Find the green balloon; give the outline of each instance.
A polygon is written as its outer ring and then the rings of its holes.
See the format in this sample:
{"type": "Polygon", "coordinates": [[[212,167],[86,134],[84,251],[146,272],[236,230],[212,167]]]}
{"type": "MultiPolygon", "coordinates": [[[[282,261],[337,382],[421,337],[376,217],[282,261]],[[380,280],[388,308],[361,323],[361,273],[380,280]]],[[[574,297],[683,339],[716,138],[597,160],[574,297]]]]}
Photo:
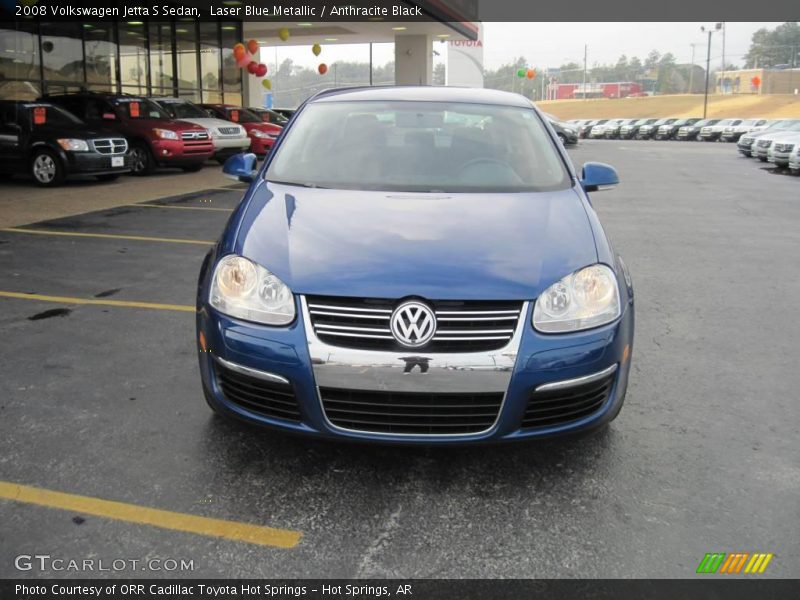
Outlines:
{"type": "Polygon", "coordinates": [[[517,76],[520,78],[525,78],[526,76],[526,69],[522,68],[517,71],[517,76]]]}

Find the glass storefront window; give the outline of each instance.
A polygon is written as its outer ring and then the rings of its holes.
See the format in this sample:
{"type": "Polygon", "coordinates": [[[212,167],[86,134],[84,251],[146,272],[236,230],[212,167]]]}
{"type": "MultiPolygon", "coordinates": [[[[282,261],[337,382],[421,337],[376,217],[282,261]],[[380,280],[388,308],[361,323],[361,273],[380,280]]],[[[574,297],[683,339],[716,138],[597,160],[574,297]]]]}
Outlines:
{"type": "Polygon", "coordinates": [[[39,44],[35,23],[22,22],[16,25],[10,23],[0,26],[0,81],[15,80],[39,80],[40,74],[39,44]]]}
{"type": "Polygon", "coordinates": [[[84,60],[82,36],[82,27],[80,23],[65,22],[61,23],[41,23],[41,42],[44,80],[50,82],[84,82],[84,60]]]}
{"type": "Polygon", "coordinates": [[[150,55],[151,83],[154,88],[169,88],[171,96],[174,83],[172,27],[170,23],[150,23],[150,55]]]}
{"type": "Polygon", "coordinates": [[[196,22],[193,20],[178,20],[175,25],[175,32],[177,52],[178,76],[178,85],[179,89],[187,89],[196,90],[199,86],[198,78],[197,51],[197,43],[196,22]]]}
{"type": "Polygon", "coordinates": [[[129,21],[119,24],[119,47],[120,77],[123,91],[134,94],[146,94],[148,87],[147,32],[143,21],[129,21]]]}
{"type": "Polygon", "coordinates": [[[225,102],[231,104],[240,105],[242,96],[242,73],[241,68],[237,67],[235,58],[233,54],[233,47],[242,36],[241,32],[241,28],[238,24],[230,22],[222,22],[221,27],[222,49],[222,71],[223,87],[225,102]]]}
{"type": "Polygon", "coordinates": [[[221,63],[221,54],[219,38],[219,31],[217,23],[205,22],[199,23],[200,39],[200,48],[201,86],[204,91],[203,94],[204,98],[207,96],[206,91],[213,92],[217,92],[221,91],[220,73],[221,63]]]}
{"type": "Polygon", "coordinates": [[[86,79],[89,89],[101,91],[111,91],[117,88],[117,49],[116,38],[113,24],[109,23],[83,23],[84,33],[84,51],[86,59],[86,79]]]}

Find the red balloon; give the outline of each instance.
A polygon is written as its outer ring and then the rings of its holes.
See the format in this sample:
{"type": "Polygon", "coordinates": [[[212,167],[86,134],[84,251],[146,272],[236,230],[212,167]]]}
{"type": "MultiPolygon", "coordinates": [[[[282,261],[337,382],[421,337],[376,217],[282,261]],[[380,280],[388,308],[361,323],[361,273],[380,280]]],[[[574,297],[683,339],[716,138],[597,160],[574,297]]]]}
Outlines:
{"type": "Polygon", "coordinates": [[[318,67],[318,70],[319,74],[324,75],[327,73],[328,69],[327,65],[325,63],[321,63],[318,67]]]}
{"type": "Polygon", "coordinates": [[[255,74],[257,69],[258,65],[259,64],[254,61],[250,61],[247,66],[247,71],[251,74],[255,74]]]}
{"type": "Polygon", "coordinates": [[[267,73],[268,70],[266,65],[264,64],[258,64],[254,72],[254,74],[258,77],[264,77],[267,73]]]}

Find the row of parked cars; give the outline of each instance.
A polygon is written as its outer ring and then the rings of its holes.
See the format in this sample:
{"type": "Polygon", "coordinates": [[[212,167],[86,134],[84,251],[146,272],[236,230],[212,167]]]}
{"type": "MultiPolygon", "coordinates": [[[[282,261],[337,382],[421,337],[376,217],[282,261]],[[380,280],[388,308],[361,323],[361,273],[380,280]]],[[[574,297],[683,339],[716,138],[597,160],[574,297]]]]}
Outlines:
{"type": "Polygon", "coordinates": [[[578,131],[578,137],[592,139],[649,139],[664,140],[737,142],[741,136],[750,132],[764,130],[775,122],[765,119],[704,119],[699,118],[660,118],[573,120],[569,121],[578,131]]]}
{"type": "Polygon", "coordinates": [[[196,104],[179,98],[147,97],[108,93],[81,92],[59,95],[44,96],[35,101],[0,101],[0,174],[29,173],[38,185],[55,187],[71,174],[91,175],[102,181],[114,180],[122,174],[148,175],[160,166],[180,168],[188,172],[199,171],[206,161],[213,158],[221,163],[233,154],[249,151],[261,157],[267,154],[287,121],[287,115],[274,111],[222,104],[196,104]]]}
{"type": "Polygon", "coordinates": [[[767,129],[750,132],[740,137],[737,143],[737,151],[744,156],[755,158],[763,162],[769,162],[780,168],[785,168],[796,175],[800,175],[800,119],[784,119],[773,122],[767,129]]]}

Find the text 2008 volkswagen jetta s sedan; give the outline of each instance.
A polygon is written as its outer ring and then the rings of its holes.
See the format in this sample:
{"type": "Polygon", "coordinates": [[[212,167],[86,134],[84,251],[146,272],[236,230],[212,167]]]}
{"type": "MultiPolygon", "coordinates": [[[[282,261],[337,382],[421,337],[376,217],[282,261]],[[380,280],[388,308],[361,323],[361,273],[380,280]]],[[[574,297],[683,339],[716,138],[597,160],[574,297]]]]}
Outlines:
{"type": "Polygon", "coordinates": [[[634,328],[633,292],[625,265],[614,252],[585,193],[618,182],[612,167],[587,162],[579,176],[541,113],[524,97],[496,91],[447,88],[394,87],[339,90],[317,95],[300,108],[257,173],[252,155],[229,158],[225,172],[253,182],[220,240],[203,264],[198,291],[198,339],[202,380],[208,402],[218,413],[291,431],[336,438],[396,442],[443,443],[520,440],[590,428],[611,421],[621,409],[627,385],[634,328]]]}

